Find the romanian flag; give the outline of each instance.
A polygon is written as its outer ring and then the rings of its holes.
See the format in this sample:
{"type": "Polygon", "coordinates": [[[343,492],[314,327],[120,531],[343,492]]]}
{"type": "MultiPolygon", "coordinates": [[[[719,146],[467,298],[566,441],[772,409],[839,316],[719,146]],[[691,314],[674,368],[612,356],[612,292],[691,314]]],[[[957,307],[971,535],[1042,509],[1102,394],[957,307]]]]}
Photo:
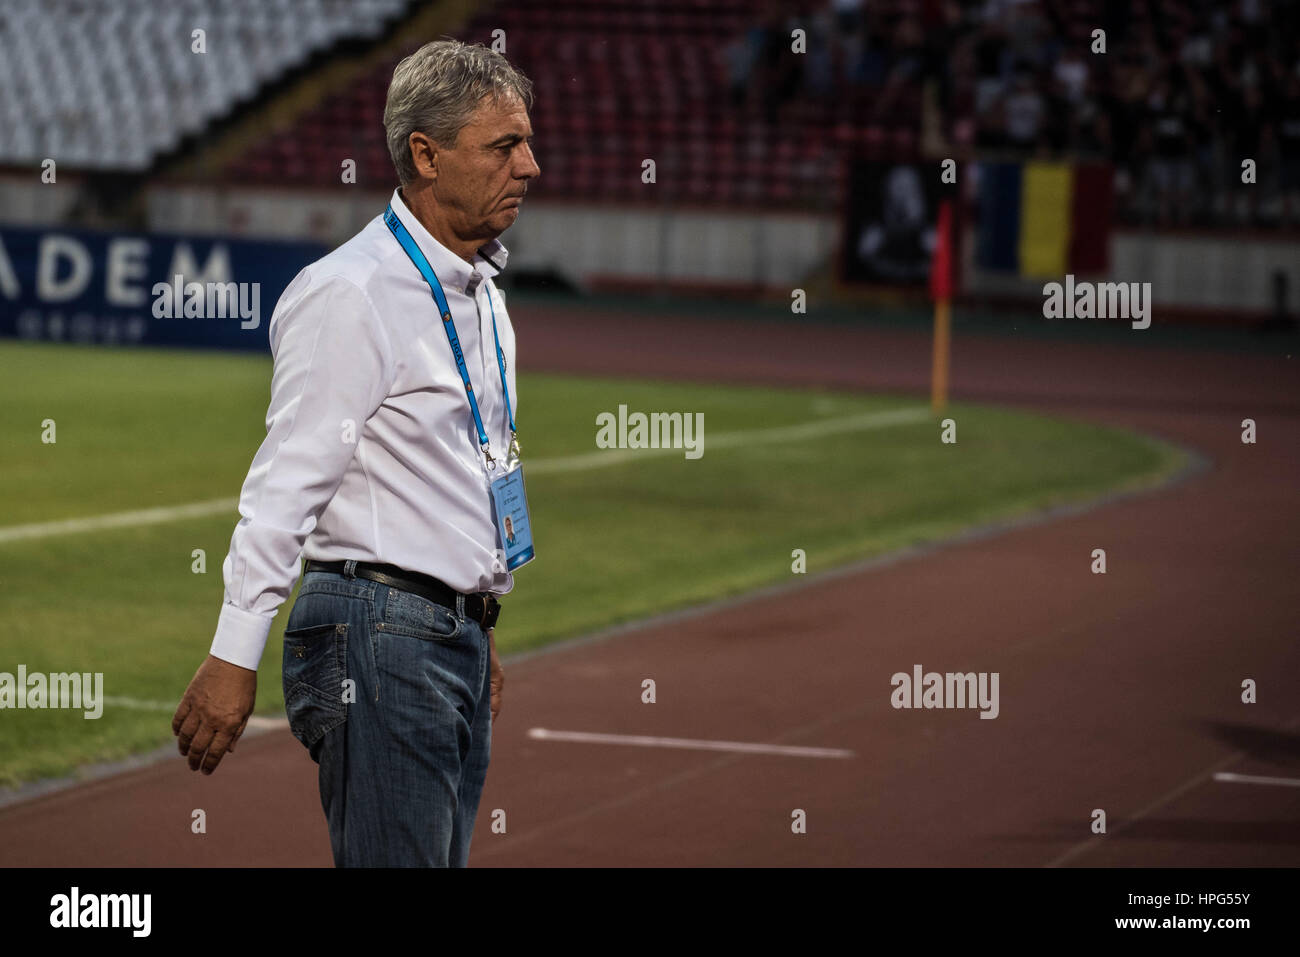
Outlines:
{"type": "Polygon", "coordinates": [[[1028,278],[1058,278],[1067,273],[1078,274],[1104,272],[1108,267],[1108,247],[1113,208],[1113,175],[1110,167],[1102,164],[1035,162],[982,164],[978,194],[979,220],[977,251],[979,266],[992,271],[1012,271],[1028,278]]]}

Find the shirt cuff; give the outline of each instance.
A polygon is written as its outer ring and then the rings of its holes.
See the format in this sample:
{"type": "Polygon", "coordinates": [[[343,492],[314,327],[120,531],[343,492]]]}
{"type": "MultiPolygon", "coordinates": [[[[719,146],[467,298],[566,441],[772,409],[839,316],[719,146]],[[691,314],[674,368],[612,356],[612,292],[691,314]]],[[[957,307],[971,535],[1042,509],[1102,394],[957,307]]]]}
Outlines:
{"type": "Polygon", "coordinates": [[[226,603],[222,607],[210,652],[213,656],[249,670],[256,671],[265,647],[274,615],[268,616],[243,610],[232,604],[226,603]]]}

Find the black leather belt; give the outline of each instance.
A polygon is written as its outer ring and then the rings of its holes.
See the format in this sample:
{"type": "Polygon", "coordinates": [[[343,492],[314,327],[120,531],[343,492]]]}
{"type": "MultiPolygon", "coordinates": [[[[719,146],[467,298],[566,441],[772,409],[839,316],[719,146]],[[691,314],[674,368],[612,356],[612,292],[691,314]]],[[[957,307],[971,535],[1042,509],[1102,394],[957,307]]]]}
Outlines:
{"type": "MultiPolygon", "coordinates": [[[[445,607],[455,614],[459,592],[432,576],[406,571],[393,565],[356,562],[353,571],[355,577],[362,578],[415,594],[445,607]]],[[[477,621],[484,629],[493,628],[499,616],[500,604],[490,593],[464,594],[464,617],[477,621]]],[[[314,571],[345,574],[346,561],[324,562],[309,560],[305,567],[305,573],[314,571]]]]}

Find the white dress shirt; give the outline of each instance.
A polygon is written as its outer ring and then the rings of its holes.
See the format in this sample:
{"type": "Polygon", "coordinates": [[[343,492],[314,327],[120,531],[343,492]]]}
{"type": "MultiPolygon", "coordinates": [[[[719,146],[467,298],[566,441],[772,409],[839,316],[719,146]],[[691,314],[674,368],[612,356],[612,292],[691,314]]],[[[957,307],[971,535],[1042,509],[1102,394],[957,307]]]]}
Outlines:
{"type": "Polygon", "coordinates": [[[346,244],[303,269],[282,293],[268,327],[274,361],[266,438],[255,455],[240,495],[238,521],[224,565],[225,598],[210,651],[214,656],[251,670],[258,667],[276,610],[287,599],[299,575],[299,559],[376,561],[436,577],[460,592],[509,592],[514,582],[499,554],[489,480],[500,473],[509,446],[509,430],[492,330],[492,308],[505,360],[512,408],[518,408],[514,369],[515,336],[503,299],[489,279],[505,266],[507,251],[496,239],[480,248],[473,265],[434,240],[395,190],[390,204],[439,277],[451,310],[497,468],[490,475],[481,452],[469,403],[430,288],[379,215],[346,244]]]}

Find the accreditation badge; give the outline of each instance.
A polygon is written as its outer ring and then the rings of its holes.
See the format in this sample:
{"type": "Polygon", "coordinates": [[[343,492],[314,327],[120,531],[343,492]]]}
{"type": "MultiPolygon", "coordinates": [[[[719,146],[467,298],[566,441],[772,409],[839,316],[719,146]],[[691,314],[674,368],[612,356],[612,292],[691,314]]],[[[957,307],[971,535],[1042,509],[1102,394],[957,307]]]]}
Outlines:
{"type": "Polygon", "coordinates": [[[518,465],[490,483],[499,538],[506,558],[507,570],[512,571],[532,560],[535,556],[525,490],[522,466],[518,465]]]}

